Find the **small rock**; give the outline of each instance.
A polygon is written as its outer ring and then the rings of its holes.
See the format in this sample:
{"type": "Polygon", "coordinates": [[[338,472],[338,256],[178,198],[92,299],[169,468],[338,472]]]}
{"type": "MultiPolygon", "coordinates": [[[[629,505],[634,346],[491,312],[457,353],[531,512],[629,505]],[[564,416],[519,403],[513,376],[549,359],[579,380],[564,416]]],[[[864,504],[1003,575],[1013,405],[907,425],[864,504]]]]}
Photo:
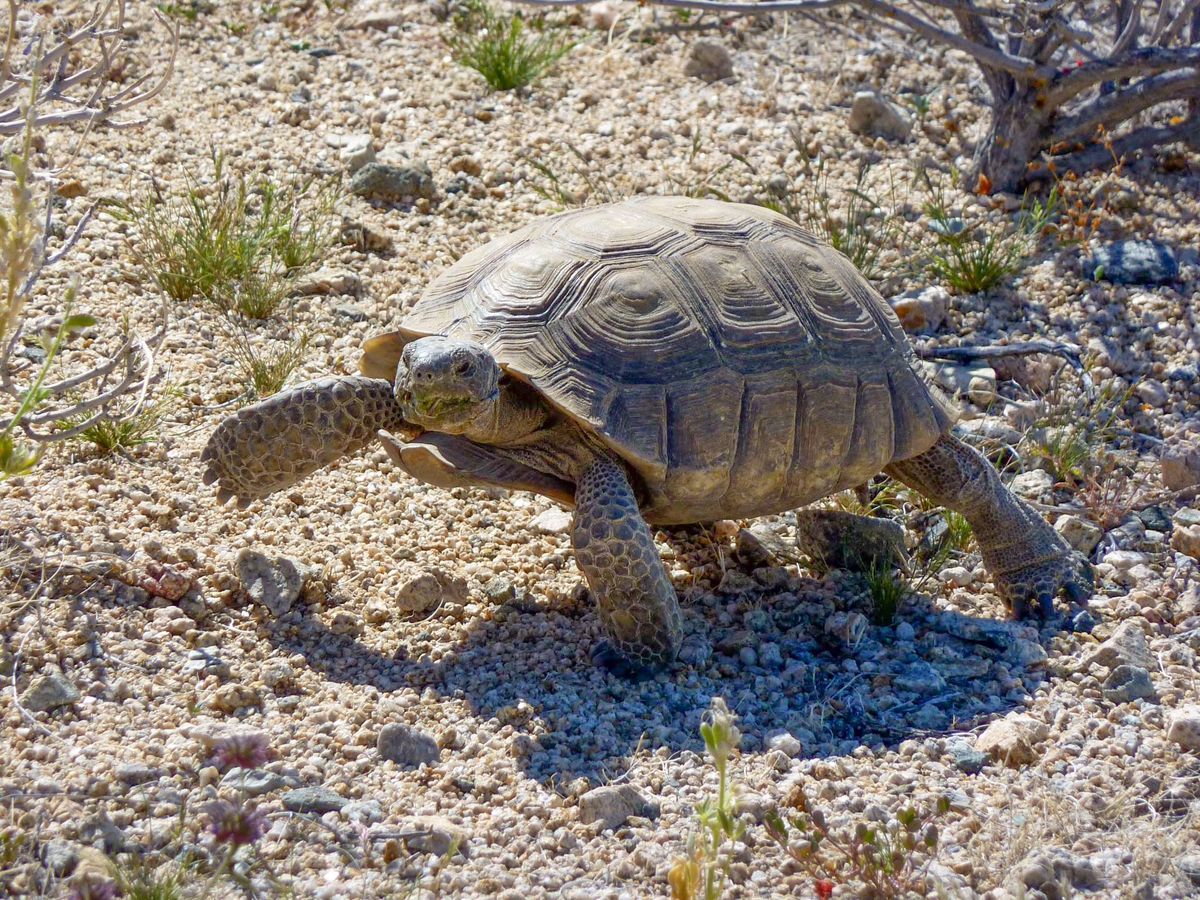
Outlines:
{"type": "Polygon", "coordinates": [[[965,396],[969,401],[977,406],[985,408],[993,404],[997,398],[997,379],[995,370],[989,366],[980,364],[972,365],[960,365],[949,363],[924,363],[936,383],[953,394],[965,396]]]}
{"type": "Polygon", "coordinates": [[[1179,267],[1174,251],[1164,243],[1152,240],[1123,240],[1098,247],[1093,256],[1083,259],[1083,273],[1085,277],[1123,284],[1152,285],[1174,282],[1179,276],[1179,267]]]}
{"type": "Polygon", "coordinates": [[[916,634],[914,626],[907,622],[901,622],[895,626],[895,636],[897,641],[902,642],[910,642],[915,638],[916,634]]]}
{"type": "Polygon", "coordinates": [[[1063,515],[1058,518],[1054,525],[1055,529],[1072,548],[1086,556],[1091,554],[1100,541],[1103,535],[1103,531],[1099,526],[1087,519],[1072,515],[1063,515]]]}
{"type": "Polygon", "coordinates": [[[465,857],[468,855],[468,835],[463,827],[442,816],[418,816],[403,820],[401,827],[406,834],[404,840],[406,848],[411,852],[429,853],[443,858],[453,850],[465,857]]]}
{"type": "Polygon", "coordinates": [[[138,580],[138,586],[153,596],[165,599],[173,603],[183,598],[191,589],[193,582],[191,577],[171,566],[150,561],[146,566],[144,573],[138,580]]]}
{"type": "Polygon", "coordinates": [[[1175,864],[1180,873],[1193,885],[1200,888],[1200,854],[1191,854],[1180,857],[1175,864]]]}
{"type": "Polygon", "coordinates": [[[388,235],[365,223],[344,218],[339,230],[339,238],[342,244],[348,245],[362,252],[369,252],[385,254],[390,253],[394,248],[394,242],[388,235]]]}
{"type": "Polygon", "coordinates": [[[400,586],[396,595],[397,606],[405,613],[416,614],[428,612],[444,603],[465,603],[468,597],[468,587],[466,581],[461,578],[453,576],[439,569],[433,569],[410,579],[400,586]]]}
{"type": "Polygon", "coordinates": [[[184,672],[201,677],[214,675],[220,679],[231,678],[232,670],[229,664],[206,648],[197,648],[189,651],[188,656],[182,667],[184,672]]]}
{"type": "Polygon", "coordinates": [[[683,639],[678,655],[678,659],[680,663],[699,669],[704,669],[712,658],[713,650],[711,643],[706,637],[700,634],[691,634],[683,639]]]}
{"type": "Polygon", "coordinates": [[[1135,387],[1135,393],[1145,403],[1153,407],[1160,408],[1166,405],[1170,398],[1167,388],[1159,381],[1147,378],[1137,383],[1135,387]]]}
{"type": "Polygon", "coordinates": [[[952,566],[944,569],[940,572],[940,577],[943,582],[955,587],[964,587],[973,583],[974,579],[974,575],[972,571],[962,566],[952,566]]]}
{"type": "Polygon", "coordinates": [[[238,683],[230,683],[222,686],[216,690],[212,696],[210,703],[214,709],[228,714],[232,714],[245,707],[255,707],[261,705],[262,699],[255,686],[238,683]]]}
{"type": "Polygon", "coordinates": [[[264,607],[275,616],[281,616],[288,612],[295,601],[300,595],[305,579],[301,566],[287,557],[269,557],[247,548],[240,552],[236,561],[236,569],[239,580],[251,600],[264,607]]]}
{"type": "Polygon", "coordinates": [[[1186,750],[1200,753],[1200,707],[1194,706],[1180,709],[1172,715],[1167,730],[1167,739],[1176,743],[1186,750]]]}
{"type": "Polygon", "coordinates": [[[659,805],[647,800],[634,786],[627,784],[595,788],[579,797],[579,820],[585,824],[600,822],[605,830],[614,830],[632,816],[653,819],[658,817],[659,805]]]}
{"type": "Polygon", "coordinates": [[[361,281],[358,275],[349,271],[330,268],[323,268],[303,276],[294,283],[292,291],[293,296],[343,295],[358,295],[361,291],[361,281]]]}
{"type": "Polygon", "coordinates": [[[946,687],[945,679],[941,675],[933,666],[923,660],[918,660],[903,672],[893,677],[892,681],[894,686],[898,689],[924,695],[933,695],[938,693],[946,687]]]}
{"type": "Polygon", "coordinates": [[[1030,890],[1037,891],[1042,897],[1058,900],[1076,895],[1080,891],[1095,891],[1104,887],[1105,883],[1093,864],[1087,859],[1074,856],[1062,848],[1035,851],[1015,866],[1015,893],[1019,896],[1026,896],[1030,890]]]}
{"type": "Polygon", "coordinates": [[[352,29],[365,30],[376,30],[385,31],[390,28],[399,26],[405,23],[407,16],[405,10],[392,8],[384,11],[366,13],[355,18],[347,27],[352,29]]]}
{"type": "Polygon", "coordinates": [[[234,767],[227,772],[221,782],[222,787],[239,790],[249,796],[259,796],[279,789],[287,785],[287,779],[281,775],[261,769],[246,769],[239,767],[234,767]]]}
{"type": "Polygon", "coordinates": [[[1011,426],[1000,416],[983,415],[976,418],[956,423],[954,430],[964,440],[976,446],[989,443],[1016,446],[1022,439],[1022,433],[1011,426]]]}
{"type": "Polygon", "coordinates": [[[1166,443],[1161,460],[1161,476],[1164,487],[1173,491],[1180,491],[1200,484],[1200,442],[1176,439],[1166,443]]]}
{"type": "Polygon", "coordinates": [[[777,670],[783,668],[783,659],[781,650],[778,644],[771,642],[765,642],[758,649],[759,660],[762,666],[768,669],[777,670]]]}
{"type": "Polygon", "coordinates": [[[1132,702],[1137,699],[1151,699],[1157,696],[1149,671],[1139,666],[1120,665],[1114,668],[1104,683],[1104,696],[1109,700],[1116,703],[1132,702]]]}
{"type": "Polygon", "coordinates": [[[917,290],[909,291],[890,299],[890,305],[906,331],[932,333],[944,324],[951,304],[950,293],[940,286],[932,286],[917,290]]]}
{"type": "Polygon", "coordinates": [[[293,684],[296,674],[295,670],[286,660],[280,659],[267,661],[261,671],[261,677],[264,684],[273,690],[284,688],[293,684]]]}
{"type": "Polygon", "coordinates": [[[948,741],[945,747],[945,751],[953,760],[956,767],[966,774],[976,774],[982,770],[988,759],[987,755],[971,746],[966,740],[959,739],[948,741]]]}
{"type": "Polygon", "coordinates": [[[739,562],[752,569],[774,564],[798,561],[800,557],[791,543],[780,536],[765,524],[757,523],[748,528],[738,529],[736,537],[736,546],[739,562]]]}
{"type": "Polygon", "coordinates": [[[705,40],[696,40],[689,46],[684,67],[684,74],[711,83],[733,77],[733,61],[728,51],[722,44],[705,40]]]}
{"type": "Polygon", "coordinates": [[[376,162],[367,163],[352,176],[349,185],[349,192],[364,198],[386,202],[398,202],[408,199],[433,199],[436,194],[436,188],[429,165],[421,160],[405,167],[376,162]]]}
{"type": "Polygon", "coordinates": [[[118,765],[114,773],[119,781],[131,786],[141,784],[158,779],[162,773],[159,769],[143,764],[131,763],[118,765]]]}
{"type": "Polygon", "coordinates": [[[345,138],[341,143],[338,155],[347,173],[352,176],[365,166],[376,161],[376,154],[370,135],[353,135],[345,138]]]}
{"type": "Polygon", "coordinates": [[[832,614],[825,619],[822,633],[833,638],[844,647],[853,648],[857,646],[866,634],[868,623],[866,617],[857,612],[838,611],[832,614]]]}
{"type": "Polygon", "coordinates": [[[440,760],[440,754],[436,740],[428,734],[401,723],[390,723],[380,730],[377,740],[377,749],[381,757],[403,766],[417,767],[423,764],[434,765],[440,760]]]}
{"type": "Polygon", "coordinates": [[[537,531],[548,534],[560,534],[565,533],[571,528],[573,516],[569,512],[556,506],[547,509],[540,513],[532,520],[531,525],[537,531]]]}
{"type": "Polygon", "coordinates": [[[506,603],[516,599],[516,589],[509,579],[501,577],[494,577],[483,586],[483,593],[490,600],[496,603],[506,603]]]}
{"type": "Polygon", "coordinates": [[[1070,627],[1070,631],[1074,633],[1091,633],[1095,628],[1097,624],[1095,617],[1087,610],[1082,610],[1071,617],[1070,627]]]}
{"type": "Polygon", "coordinates": [[[975,749],[990,756],[997,761],[1014,768],[1035,762],[1039,755],[1035,747],[1049,735],[1049,726],[1025,716],[1019,715],[993,721],[975,742],[975,749]]]}
{"type": "Polygon", "coordinates": [[[885,99],[874,91],[861,91],[854,95],[848,125],[851,132],[856,134],[882,137],[888,140],[903,141],[909,137],[912,127],[912,120],[901,108],[885,99]]]}
{"type": "Polygon", "coordinates": [[[1171,548],[1200,561],[1200,510],[1185,508],[1178,511],[1173,518],[1173,525],[1170,544],[1171,548]]]}
{"type": "Polygon", "coordinates": [[[86,187],[79,179],[72,179],[61,184],[55,188],[55,194],[65,199],[74,199],[82,196],[86,196],[88,192],[86,187]]]}
{"type": "Polygon", "coordinates": [[[803,744],[795,737],[791,733],[784,732],[770,737],[767,742],[768,749],[777,750],[792,758],[800,756],[803,751],[803,744]]]}
{"type": "Polygon", "coordinates": [[[601,0],[601,2],[591,4],[586,10],[586,19],[590,29],[608,32],[617,20],[622,10],[622,4],[611,0],[601,0]]]}
{"type": "Polygon", "coordinates": [[[345,798],[330,790],[323,787],[306,787],[289,791],[282,795],[281,799],[285,808],[293,812],[322,814],[327,812],[340,811],[349,801],[345,798]]]}
{"type": "Polygon", "coordinates": [[[79,861],[81,846],[70,841],[59,839],[50,839],[42,848],[41,859],[47,870],[56,877],[64,878],[70,875],[75,869],[79,861]]]}
{"type": "Polygon", "coordinates": [[[58,673],[51,673],[34,679],[21,696],[21,704],[27,709],[34,712],[48,711],[56,708],[73,704],[81,698],[80,692],[70,680],[58,673]]]}
{"type": "Polygon", "coordinates": [[[461,173],[469,176],[479,178],[482,173],[482,165],[474,156],[461,155],[452,158],[449,164],[450,171],[456,173],[461,173]]]}
{"type": "Polygon", "coordinates": [[[1035,469],[1030,471],[1021,473],[1014,477],[1009,485],[1010,490],[1019,496],[1030,499],[1035,499],[1049,495],[1053,489],[1054,479],[1050,474],[1040,469],[1035,469]]]}
{"type": "Polygon", "coordinates": [[[384,812],[380,802],[376,800],[366,800],[347,803],[341,810],[341,815],[351,822],[371,824],[381,821],[384,817],[384,812]]]}
{"type": "Polygon", "coordinates": [[[903,527],[888,519],[860,516],[838,510],[807,509],[796,512],[797,544],[801,551],[829,567],[865,571],[877,566],[904,565],[906,558],[903,527]]]}
{"type": "Polygon", "coordinates": [[[1111,636],[1085,658],[1080,667],[1084,670],[1100,667],[1114,669],[1120,666],[1134,666],[1148,670],[1154,667],[1154,660],[1147,646],[1144,634],[1136,622],[1126,621],[1118,625],[1111,636]]]}

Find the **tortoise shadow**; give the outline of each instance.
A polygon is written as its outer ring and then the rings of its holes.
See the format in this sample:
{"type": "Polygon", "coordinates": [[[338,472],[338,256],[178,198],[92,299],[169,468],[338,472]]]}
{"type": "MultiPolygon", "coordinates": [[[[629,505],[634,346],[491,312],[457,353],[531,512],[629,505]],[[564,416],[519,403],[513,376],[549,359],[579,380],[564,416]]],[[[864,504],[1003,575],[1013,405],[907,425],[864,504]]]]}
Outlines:
{"type": "Polygon", "coordinates": [[[878,750],[904,741],[964,731],[1018,706],[1045,680],[1043,643],[1057,628],[1049,622],[1040,634],[1029,625],[937,607],[929,596],[913,596],[896,627],[870,627],[853,647],[823,628],[828,621],[844,622],[855,606],[829,594],[829,582],[792,575],[786,583],[735,599],[706,591],[681,591],[685,612],[695,632],[715,644],[709,666],[683,666],[639,680],[622,679],[592,665],[587,651],[599,636],[597,619],[586,602],[507,604],[503,615],[473,620],[459,646],[437,659],[410,653],[406,643],[387,655],[349,635],[333,633],[307,610],[266,626],[267,637],[281,649],[300,654],[327,679],[341,683],[368,684],[385,693],[406,687],[464,701],[475,716],[509,726],[521,738],[512,745],[517,764],[532,778],[562,782],[584,776],[595,782],[619,777],[639,750],[704,753],[698,727],[713,698],[720,695],[739,717],[743,751],[764,752],[774,737],[788,732],[800,741],[804,758],[848,754],[863,745],[878,750]]]}

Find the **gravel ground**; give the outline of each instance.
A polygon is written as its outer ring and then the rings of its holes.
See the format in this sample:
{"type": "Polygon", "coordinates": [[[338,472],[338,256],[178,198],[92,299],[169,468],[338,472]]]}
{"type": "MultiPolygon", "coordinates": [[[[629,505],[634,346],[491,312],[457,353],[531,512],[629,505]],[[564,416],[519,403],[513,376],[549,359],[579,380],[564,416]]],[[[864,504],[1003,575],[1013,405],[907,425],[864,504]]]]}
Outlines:
{"type": "MultiPolygon", "coordinates": [[[[1180,276],[1164,287],[1085,280],[1085,247],[1044,243],[1020,274],[985,295],[952,296],[946,321],[918,341],[942,346],[1048,336],[1088,347],[1098,388],[1117,398],[1111,437],[1140,492],[1063,489],[1027,454],[1007,456],[1020,488],[1094,550],[1099,586],[1090,608],[1039,628],[1009,621],[970,548],[922,583],[893,626],[873,625],[864,580],[849,573],[751,561],[741,523],[724,522],[657,535],[695,637],[688,665],[640,682],[618,680],[588,663],[599,630],[555,506],[529,494],[424,488],[389,468],[382,450],[367,452],[249,509],[221,508],[200,481],[199,449],[243,389],[208,310],[179,303],[161,359],[185,400],[158,442],[118,457],[56,451],[30,476],[0,484],[0,516],[10,564],[0,613],[3,747],[0,825],[10,847],[0,885],[12,895],[61,892],[92,846],[163,869],[183,850],[202,859],[185,878],[201,886],[220,851],[195,814],[204,802],[252,792],[270,830],[233,863],[265,895],[290,886],[297,896],[649,897],[670,895],[666,874],[696,829],[694,807],[717,787],[697,729],[714,696],[736,712],[743,741],[730,766],[747,832],[730,847],[729,897],[815,896],[814,873],[772,846],[760,821],[801,787],[839,829],[950,798],[930,876],[952,897],[1183,897],[1200,893],[1200,705],[1195,664],[1200,645],[1200,517],[1194,491],[1172,489],[1159,457],[1200,440],[1195,294],[1200,287],[1200,157],[1171,151],[1073,187],[1109,203],[1093,243],[1152,237],[1175,249],[1180,276]],[[250,773],[222,774],[228,748],[251,746],[250,773]]],[[[357,3],[227,28],[220,10],[185,23],[176,76],[141,128],[94,134],[74,173],[88,194],[64,204],[68,225],[94,197],[135,197],[155,180],[168,191],[205,178],[211,152],[272,177],[345,175],[355,136],[368,137],[380,162],[429,165],[436,195],[412,204],[343,199],[339,214],[395,245],[391,253],[336,246],[327,266],[359,276],[354,296],[309,295],[263,333],[313,332],[313,351],[297,378],[354,371],[360,341],[398,321],[431,277],[480,242],[557,208],[534,189],[546,183],[529,161],[550,163],[585,200],[566,142],[576,146],[595,185],[617,194],[715,188],[739,200],[761,183],[734,155],[766,175],[800,166],[795,142],[828,156],[830,183],[849,186],[863,162],[910,212],[922,202],[909,188],[915,161],[948,172],[971,150],[983,88],[965,57],[914,45],[870,43],[848,19],[832,34],[806,19],[681,26],[626,8],[609,35],[587,14],[563,14],[580,42],[554,73],[523,96],[488,93],[479,77],[449,62],[436,6],[357,3]],[[931,108],[907,142],[855,135],[847,128],[852,98],[859,90],[932,95],[931,108]],[[692,43],[703,38],[728,50],[733,76],[711,84],[683,73],[692,43]]],[[[108,321],[151,322],[158,297],[125,246],[129,225],[102,213],[67,262],[82,281],[79,305],[108,321]]],[[[1052,367],[1043,361],[999,369],[999,398],[985,409],[964,400],[964,428],[997,446],[1025,438],[1052,367]]],[[[926,283],[902,268],[903,243],[881,256],[879,286],[892,296],[926,283]]],[[[1077,378],[1064,369],[1045,402],[1068,415],[1081,403],[1077,378]]],[[[1001,197],[966,213],[998,224],[1013,214],[1001,197]]],[[[914,544],[937,520],[902,503],[914,544]]],[[[46,312],[67,276],[61,268],[41,285],[46,312]]],[[[793,516],[758,523],[790,540],[793,516]]],[[[835,896],[862,891],[839,873],[835,896]]]]}

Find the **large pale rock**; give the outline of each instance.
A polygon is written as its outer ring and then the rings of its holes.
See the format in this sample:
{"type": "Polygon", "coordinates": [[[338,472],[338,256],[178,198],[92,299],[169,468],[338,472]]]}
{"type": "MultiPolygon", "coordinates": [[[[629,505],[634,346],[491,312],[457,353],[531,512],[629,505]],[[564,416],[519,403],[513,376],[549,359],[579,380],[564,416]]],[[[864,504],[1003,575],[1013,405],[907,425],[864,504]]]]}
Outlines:
{"type": "Polygon", "coordinates": [[[1103,535],[1102,529],[1091,521],[1078,516],[1070,515],[1063,515],[1055,523],[1054,528],[1067,542],[1074,549],[1085,555],[1089,555],[1099,543],[1103,535]]]}
{"type": "Polygon", "coordinates": [[[405,846],[412,852],[431,853],[441,858],[452,851],[466,857],[469,849],[468,834],[464,828],[443,816],[415,816],[402,821],[402,830],[405,834],[405,846]]]}
{"type": "Polygon", "coordinates": [[[76,686],[58,672],[37,677],[22,694],[20,700],[22,705],[27,709],[34,712],[41,712],[73,704],[82,697],[76,686]]]}
{"type": "Polygon", "coordinates": [[[862,91],[855,94],[848,123],[849,129],[855,134],[875,136],[895,141],[903,141],[909,137],[912,127],[912,120],[900,107],[872,91],[862,91]]]}
{"type": "Polygon", "coordinates": [[[1039,757],[1036,746],[1049,736],[1049,726],[1027,716],[1019,715],[994,721],[975,742],[975,749],[990,756],[997,761],[1012,767],[1020,767],[1035,762],[1039,757]]]}
{"type": "Polygon", "coordinates": [[[582,795],[579,799],[579,819],[585,824],[600,822],[606,830],[616,829],[632,816],[656,818],[659,812],[658,805],[644,798],[640,792],[631,785],[622,784],[597,788],[582,795]]]}
{"type": "Polygon", "coordinates": [[[1154,658],[1147,646],[1143,631],[1136,622],[1126,621],[1117,626],[1112,635],[1098,647],[1085,657],[1080,668],[1086,670],[1098,667],[1113,669],[1123,665],[1134,666],[1149,670],[1155,669],[1154,658]]]}
{"type": "Polygon", "coordinates": [[[1200,484],[1200,442],[1176,440],[1169,442],[1164,449],[1161,461],[1161,475],[1164,486],[1169,490],[1178,491],[1200,484]]]}
{"type": "Polygon", "coordinates": [[[1187,750],[1200,753],[1200,707],[1193,706],[1180,709],[1170,719],[1167,730],[1167,738],[1187,750]]]}
{"type": "Polygon", "coordinates": [[[910,291],[892,298],[889,302],[905,330],[911,332],[934,332],[944,324],[952,300],[947,290],[939,286],[931,286],[923,289],[910,291]]]}
{"type": "Polygon", "coordinates": [[[383,758],[403,766],[416,767],[422,764],[436,764],[441,756],[436,740],[428,734],[401,723],[391,723],[382,728],[377,739],[377,750],[383,758]]]}
{"type": "Polygon", "coordinates": [[[722,45],[713,41],[697,40],[690,45],[684,67],[684,74],[711,83],[731,77],[733,73],[733,62],[728,50],[722,45]]]}
{"type": "Polygon", "coordinates": [[[397,606],[406,613],[422,613],[430,611],[445,602],[462,603],[466,601],[468,594],[468,587],[465,580],[451,575],[439,569],[433,569],[407,580],[397,591],[396,600],[397,606]]]}
{"type": "Polygon", "coordinates": [[[305,577],[302,568],[294,561],[286,557],[270,557],[247,548],[240,552],[236,561],[236,572],[244,590],[254,602],[264,607],[276,617],[287,613],[303,589],[305,577]]]}
{"type": "Polygon", "coordinates": [[[865,571],[879,565],[902,565],[906,558],[903,527],[891,520],[857,515],[838,510],[801,510],[796,513],[797,544],[801,551],[829,567],[865,571]]]}

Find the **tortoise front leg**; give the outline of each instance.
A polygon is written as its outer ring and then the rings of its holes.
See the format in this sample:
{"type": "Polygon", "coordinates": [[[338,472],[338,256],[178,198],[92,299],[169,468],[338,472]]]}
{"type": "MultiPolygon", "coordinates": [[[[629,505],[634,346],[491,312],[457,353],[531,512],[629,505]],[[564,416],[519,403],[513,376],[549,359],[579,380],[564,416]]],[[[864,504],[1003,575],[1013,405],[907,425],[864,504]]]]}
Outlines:
{"type": "Polygon", "coordinates": [[[637,503],[633,489],[622,466],[609,458],[598,458],[586,466],[577,481],[572,537],[577,563],[583,573],[596,600],[600,619],[607,637],[593,652],[593,660],[621,674],[666,666],[676,658],[681,638],[681,615],[674,590],[637,503]]]}
{"type": "Polygon", "coordinates": [[[944,435],[931,449],[911,459],[891,464],[885,471],[943,506],[962,513],[974,531],[986,567],[992,575],[999,593],[1017,619],[1036,614],[1048,619],[1053,613],[1053,598],[1061,591],[1078,603],[1089,598],[1094,587],[1091,567],[1035,510],[1004,487],[996,470],[981,454],[952,436],[944,435]]]}
{"type": "Polygon", "coordinates": [[[319,379],[278,394],[240,410],[223,420],[212,434],[202,454],[206,469],[203,478],[205,484],[217,483],[219,503],[236,496],[240,507],[295,483],[315,471],[367,446],[381,429],[409,435],[417,433],[403,419],[390,382],[380,379],[351,376],[319,379]]]}

